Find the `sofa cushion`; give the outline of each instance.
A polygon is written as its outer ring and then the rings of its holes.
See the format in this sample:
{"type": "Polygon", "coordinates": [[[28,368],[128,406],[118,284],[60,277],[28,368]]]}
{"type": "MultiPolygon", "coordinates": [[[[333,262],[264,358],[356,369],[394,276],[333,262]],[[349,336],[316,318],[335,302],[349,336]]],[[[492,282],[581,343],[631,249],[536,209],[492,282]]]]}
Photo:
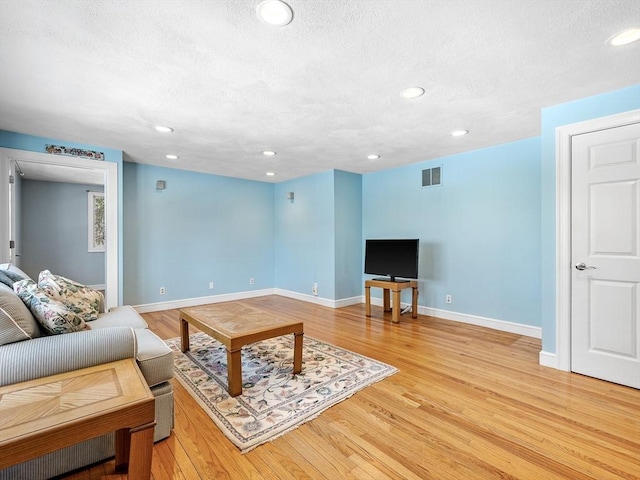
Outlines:
{"type": "Polygon", "coordinates": [[[109,312],[100,314],[98,319],[91,322],[91,328],[94,329],[106,328],[118,326],[127,326],[136,329],[141,329],[148,328],[147,324],[134,308],[130,306],[121,306],[112,308],[109,312]]]}
{"type": "Polygon", "coordinates": [[[27,307],[11,288],[3,284],[0,284],[0,345],[2,345],[38,337],[40,336],[40,331],[37,322],[27,307]]]}
{"type": "Polygon", "coordinates": [[[0,264],[0,270],[8,271],[19,275],[24,279],[30,279],[32,278],[15,265],[10,263],[2,263],[4,264],[0,264]]]}
{"type": "Polygon", "coordinates": [[[174,374],[174,366],[172,350],[166,345],[164,341],[148,329],[136,329],[135,333],[137,341],[137,354],[136,358],[139,367],[149,386],[152,387],[173,378],[174,374]]]}
{"type": "Polygon", "coordinates": [[[53,298],[62,302],[71,310],[82,316],[85,322],[96,320],[104,302],[104,297],[102,293],[62,276],[52,274],[49,270],[45,270],[39,273],[38,283],[38,287],[46,291],[49,297],[53,298]]]}
{"type": "Polygon", "coordinates": [[[46,290],[40,288],[33,280],[25,279],[14,284],[14,291],[29,309],[38,322],[43,326],[46,331],[52,334],[61,334],[84,330],[87,328],[82,315],[70,309],[61,301],[49,297],[46,290]]]}

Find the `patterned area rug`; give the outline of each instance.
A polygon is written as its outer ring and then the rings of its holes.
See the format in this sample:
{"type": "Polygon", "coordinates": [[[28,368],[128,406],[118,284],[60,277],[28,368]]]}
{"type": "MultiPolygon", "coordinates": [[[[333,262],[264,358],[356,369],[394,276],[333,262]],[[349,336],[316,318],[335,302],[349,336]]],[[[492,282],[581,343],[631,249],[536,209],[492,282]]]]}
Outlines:
{"type": "Polygon", "coordinates": [[[243,394],[236,397],[230,397],[227,392],[226,352],[224,346],[214,339],[202,333],[190,335],[190,351],[185,354],[180,351],[180,339],[176,338],[165,341],[173,350],[177,378],[231,441],[244,453],[293,429],[317,416],[323,411],[369,385],[397,372],[396,368],[338,347],[304,336],[302,373],[292,376],[293,356],[293,334],[277,337],[245,346],[242,351],[243,394]]]}

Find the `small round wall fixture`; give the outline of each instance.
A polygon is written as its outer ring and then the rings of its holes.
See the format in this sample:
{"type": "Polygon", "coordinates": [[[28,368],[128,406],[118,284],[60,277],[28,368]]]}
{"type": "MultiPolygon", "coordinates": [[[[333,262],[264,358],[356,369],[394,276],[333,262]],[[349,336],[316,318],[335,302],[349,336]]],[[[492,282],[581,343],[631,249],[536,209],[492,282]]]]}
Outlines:
{"type": "Polygon", "coordinates": [[[400,94],[403,98],[409,99],[413,99],[417,98],[421,96],[425,93],[424,89],[420,87],[408,87],[401,91],[400,94]]]}
{"type": "Polygon", "coordinates": [[[279,27],[285,26],[291,22],[293,18],[293,11],[289,5],[280,0],[263,0],[256,8],[256,13],[261,22],[266,24],[279,27]]]}
{"type": "Polygon", "coordinates": [[[452,130],[450,133],[451,136],[456,137],[460,137],[469,134],[469,130],[461,129],[455,129],[457,130],[452,130]]]}
{"type": "Polygon", "coordinates": [[[275,156],[277,153],[274,151],[273,151],[266,150],[262,152],[263,155],[268,156],[275,156]]]}
{"type": "Polygon", "coordinates": [[[640,28],[631,28],[620,32],[609,38],[608,43],[612,46],[622,46],[630,44],[636,42],[640,39],[640,28]]]}
{"type": "Polygon", "coordinates": [[[161,133],[171,133],[175,130],[172,128],[167,126],[157,125],[153,128],[155,128],[155,130],[161,133]]]}
{"type": "Polygon", "coordinates": [[[180,157],[174,154],[167,154],[166,157],[167,159],[172,160],[176,160],[180,157]]]}

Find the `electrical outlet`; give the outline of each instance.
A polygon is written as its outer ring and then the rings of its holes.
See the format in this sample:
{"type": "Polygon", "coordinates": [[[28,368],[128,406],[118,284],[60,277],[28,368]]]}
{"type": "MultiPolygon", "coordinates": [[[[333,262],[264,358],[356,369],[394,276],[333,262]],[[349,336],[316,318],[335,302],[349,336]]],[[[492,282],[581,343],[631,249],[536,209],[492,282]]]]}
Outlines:
{"type": "Polygon", "coordinates": [[[166,287],[160,287],[160,295],[164,295],[166,293],[165,288],[166,287]]]}
{"type": "Polygon", "coordinates": [[[209,282],[209,289],[213,289],[214,287],[214,282],[209,282]]]}
{"type": "Polygon", "coordinates": [[[255,284],[255,280],[252,276],[249,280],[250,285],[254,285],[255,284]]]}
{"type": "Polygon", "coordinates": [[[319,295],[318,294],[318,284],[316,283],[314,283],[312,289],[312,294],[315,296],[319,295]]]}
{"type": "Polygon", "coordinates": [[[451,304],[452,302],[452,296],[450,295],[446,295],[446,296],[445,300],[447,304],[451,304]]]}

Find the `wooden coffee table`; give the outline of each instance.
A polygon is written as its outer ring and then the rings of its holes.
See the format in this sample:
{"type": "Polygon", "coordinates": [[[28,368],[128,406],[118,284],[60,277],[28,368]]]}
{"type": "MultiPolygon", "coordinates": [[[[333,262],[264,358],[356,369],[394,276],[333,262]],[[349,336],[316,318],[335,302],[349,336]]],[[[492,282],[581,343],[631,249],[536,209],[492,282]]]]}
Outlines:
{"type": "Polygon", "coordinates": [[[303,322],[286,320],[268,314],[258,309],[238,304],[217,304],[180,309],[181,348],[183,352],[189,351],[189,323],[223,344],[227,350],[228,391],[231,396],[236,396],[242,394],[241,349],[244,345],[270,338],[288,334],[294,334],[294,353],[293,374],[301,373],[302,364],[303,322]]]}
{"type": "Polygon", "coordinates": [[[0,387],[0,470],[62,448],[111,432],[116,430],[116,470],[128,469],[128,479],[145,480],[150,479],[155,419],[155,400],[134,359],[127,359],[83,369],[0,387]]]}

